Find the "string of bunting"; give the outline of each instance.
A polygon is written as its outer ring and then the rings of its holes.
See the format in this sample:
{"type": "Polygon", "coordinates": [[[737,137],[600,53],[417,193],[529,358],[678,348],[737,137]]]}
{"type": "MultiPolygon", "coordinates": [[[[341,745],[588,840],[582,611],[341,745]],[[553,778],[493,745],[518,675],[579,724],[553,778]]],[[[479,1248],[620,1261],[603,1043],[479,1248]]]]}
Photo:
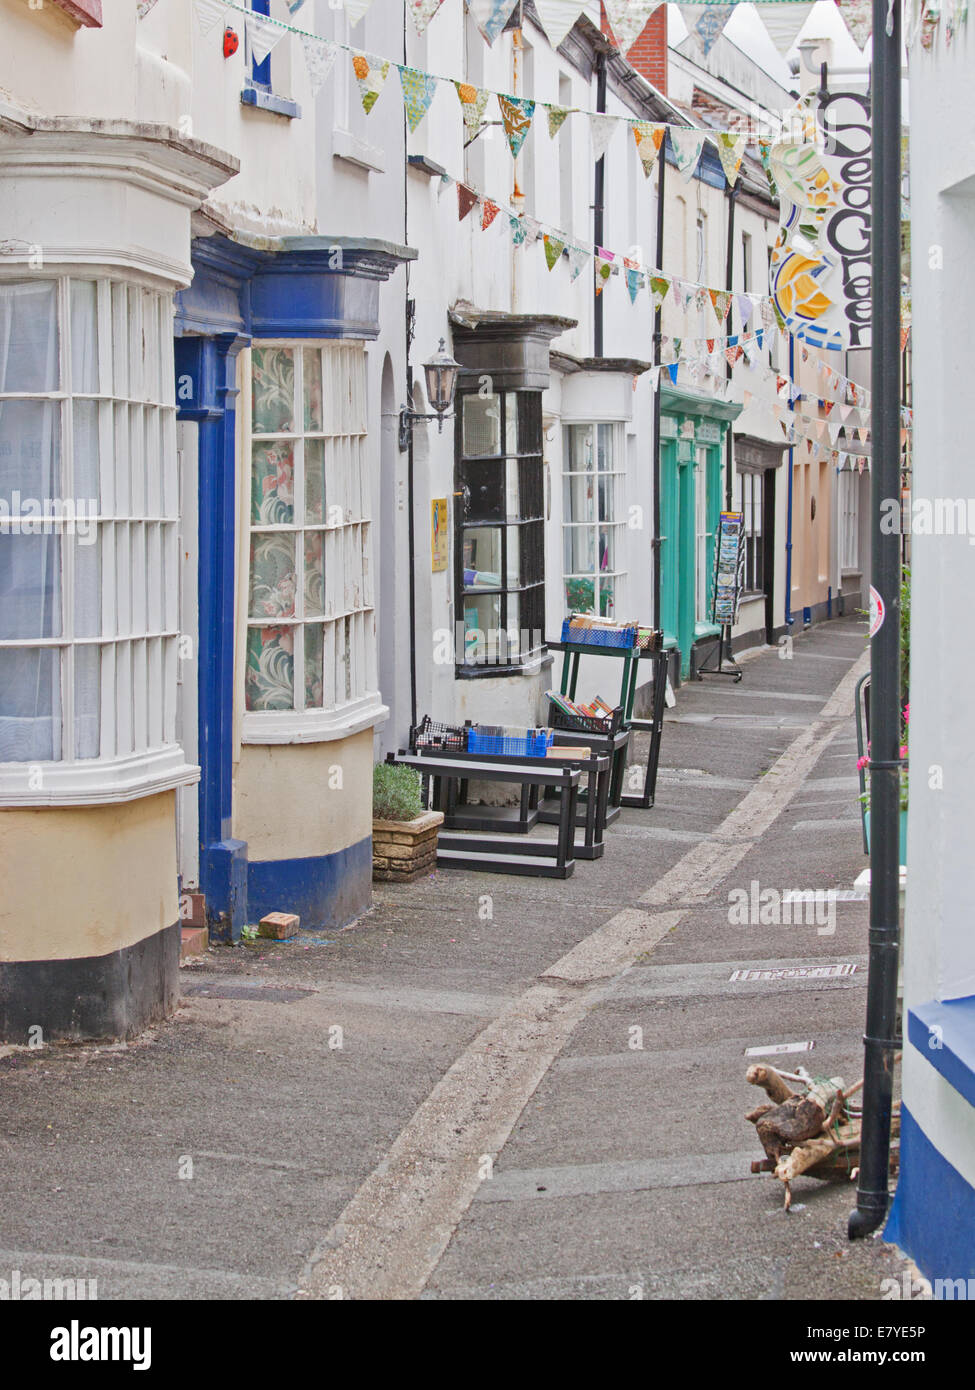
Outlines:
{"type": "MultiPolygon", "coordinates": [[[[728,184],[736,185],[748,146],[755,143],[767,175],[772,139],[754,132],[694,127],[641,119],[538,101],[480,87],[459,79],[440,76],[316,35],[251,10],[233,0],[193,0],[200,31],[207,36],[227,12],[241,16],[254,63],[263,63],[286,34],[294,34],[302,47],[313,95],[317,95],[341,53],[349,55],[365,113],[373,110],[394,68],[398,73],[410,131],[415,131],[426,115],[441,84],[455,88],[468,139],[475,137],[484,122],[489,100],[495,99],[512,157],[517,157],[534,122],[544,111],[550,140],[557,138],[573,115],[589,120],[594,162],[604,155],[614,134],[623,127],[631,129],[643,171],[649,179],[667,135],[681,176],[688,182],[694,177],[706,143],[713,145],[728,184]]],[[[799,127],[804,142],[811,129],[804,123],[799,127]]],[[[157,0],[141,0],[151,8],[157,0]]]]}

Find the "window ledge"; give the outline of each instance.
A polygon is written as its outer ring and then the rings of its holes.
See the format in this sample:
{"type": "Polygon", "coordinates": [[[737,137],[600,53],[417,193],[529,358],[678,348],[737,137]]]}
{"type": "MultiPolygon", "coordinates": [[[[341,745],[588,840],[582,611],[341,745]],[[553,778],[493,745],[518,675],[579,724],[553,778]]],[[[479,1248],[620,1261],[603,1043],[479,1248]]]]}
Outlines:
{"type": "Polygon", "coordinates": [[[933,1000],[908,1011],[908,1040],[970,1105],[975,1106],[975,996],[942,1002],[933,1000]]]}
{"type": "Polygon", "coordinates": [[[301,117],[301,108],[295,101],[277,95],[254,86],[245,86],[241,92],[241,103],[250,106],[292,119],[301,117]]]}
{"type": "Polygon", "coordinates": [[[175,745],[115,759],[85,759],[72,763],[50,762],[0,763],[0,808],[101,805],[125,802],[199,782],[200,768],[187,763],[182,748],[175,745]],[[31,782],[39,782],[40,786],[32,787],[31,782]]]}
{"type": "Polygon", "coordinates": [[[244,713],[242,739],[243,744],[274,745],[326,742],[345,739],[386,721],[390,711],[382,702],[377,692],[329,711],[255,711],[244,713]]]}
{"type": "Polygon", "coordinates": [[[344,130],[334,128],[332,143],[333,157],[340,158],[365,169],[381,173],[386,171],[385,155],[382,149],[344,130]]]}

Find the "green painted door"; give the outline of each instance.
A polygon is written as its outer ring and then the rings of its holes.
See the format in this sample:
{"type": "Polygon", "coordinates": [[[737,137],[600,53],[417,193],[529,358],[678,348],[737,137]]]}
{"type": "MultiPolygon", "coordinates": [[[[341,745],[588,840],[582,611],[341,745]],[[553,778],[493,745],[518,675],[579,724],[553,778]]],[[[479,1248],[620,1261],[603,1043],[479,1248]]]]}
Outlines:
{"type": "Polygon", "coordinates": [[[677,644],[681,654],[681,676],[686,679],[690,673],[690,653],[701,623],[710,624],[710,600],[714,560],[714,538],[721,506],[721,445],[696,445],[691,439],[662,440],[661,457],[661,619],[666,639],[677,644]]]}

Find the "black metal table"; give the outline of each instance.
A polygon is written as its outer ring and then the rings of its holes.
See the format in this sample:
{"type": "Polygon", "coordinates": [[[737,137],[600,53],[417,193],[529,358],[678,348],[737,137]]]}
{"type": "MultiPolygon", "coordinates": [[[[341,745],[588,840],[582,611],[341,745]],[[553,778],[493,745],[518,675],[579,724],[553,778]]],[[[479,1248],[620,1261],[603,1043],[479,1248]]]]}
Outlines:
{"type": "MultiPolygon", "coordinates": [[[[437,750],[429,754],[422,752],[388,754],[387,761],[411,766],[435,784],[442,783],[446,825],[453,794],[451,787],[472,777],[516,783],[524,787],[554,786],[561,795],[557,840],[553,842],[527,841],[501,836],[439,834],[437,863],[439,867],[564,878],[574,873],[576,852],[575,835],[579,785],[581,776],[579,764],[564,764],[556,759],[495,757],[488,755],[437,750]]],[[[586,761],[601,765],[587,771],[598,779],[599,773],[608,774],[609,760],[594,758],[586,761]]],[[[595,809],[599,799],[594,785],[592,831],[595,836],[595,809]]],[[[587,841],[591,830],[587,824],[587,841]]]]}

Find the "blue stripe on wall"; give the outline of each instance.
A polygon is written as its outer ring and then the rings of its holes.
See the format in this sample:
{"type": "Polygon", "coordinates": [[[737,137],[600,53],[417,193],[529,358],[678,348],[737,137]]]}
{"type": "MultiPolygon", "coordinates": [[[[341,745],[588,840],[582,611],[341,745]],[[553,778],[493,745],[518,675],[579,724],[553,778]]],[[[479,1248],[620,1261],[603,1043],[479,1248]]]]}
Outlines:
{"type": "Polygon", "coordinates": [[[945,1158],[902,1103],[900,1143],[900,1175],[890,1215],[883,1233],[885,1240],[895,1243],[910,1256],[927,1279],[975,1279],[975,1190],[945,1158]]]}
{"type": "Polygon", "coordinates": [[[368,908],[371,902],[372,880],[372,839],[370,835],[352,846],[328,855],[273,861],[249,861],[247,868],[248,880],[248,917],[254,923],[273,910],[298,913],[302,927],[334,929],[345,925],[368,908]]]}
{"type": "Polygon", "coordinates": [[[918,1005],[908,1013],[908,1040],[944,1078],[975,1108],[975,997],[966,997],[943,1002],[935,1000],[918,1005]]]}

